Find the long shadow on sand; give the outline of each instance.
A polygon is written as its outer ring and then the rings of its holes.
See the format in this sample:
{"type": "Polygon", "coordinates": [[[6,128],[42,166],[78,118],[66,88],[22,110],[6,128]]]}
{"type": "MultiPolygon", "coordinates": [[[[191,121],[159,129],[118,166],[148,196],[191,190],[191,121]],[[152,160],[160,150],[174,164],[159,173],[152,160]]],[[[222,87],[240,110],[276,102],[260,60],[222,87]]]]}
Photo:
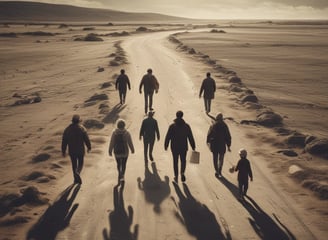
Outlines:
{"type": "MultiPolygon", "coordinates": [[[[280,221],[275,214],[272,214],[276,221],[275,221],[265,212],[260,207],[251,197],[247,196],[246,197],[249,201],[244,200],[239,202],[244,206],[244,208],[248,211],[252,218],[248,218],[249,221],[254,230],[261,239],[270,240],[294,240],[296,239],[289,229],[284,225],[280,221]]],[[[221,183],[223,183],[231,192],[237,200],[239,196],[239,191],[238,187],[231,183],[225,178],[223,177],[219,179],[221,183]]]]}
{"type": "Polygon", "coordinates": [[[120,189],[118,185],[113,188],[114,205],[114,209],[109,215],[109,222],[110,226],[109,231],[107,229],[103,229],[103,234],[104,240],[114,240],[118,239],[131,240],[138,240],[138,231],[139,227],[137,223],[135,226],[133,232],[130,232],[130,228],[132,224],[133,220],[133,208],[130,206],[128,206],[128,213],[125,209],[123,195],[124,183],[122,183],[120,189]]]}
{"type": "Polygon", "coordinates": [[[119,113],[125,109],[126,105],[118,104],[116,105],[115,105],[107,115],[103,118],[102,122],[105,123],[114,123],[118,120],[119,116],[119,113]]]}
{"type": "Polygon", "coordinates": [[[61,193],[56,201],[50,206],[48,208],[35,225],[28,231],[26,239],[29,240],[54,240],[59,232],[65,229],[69,224],[72,217],[74,213],[78,207],[78,204],[74,204],[72,208],[73,200],[75,199],[80,188],[80,185],[75,185],[73,184],[68,187],[61,193]]]}
{"type": "Polygon", "coordinates": [[[197,240],[224,240],[231,239],[230,233],[227,229],[224,235],[219,224],[216,219],[215,215],[209,210],[207,206],[201,203],[194,198],[191,194],[188,187],[185,183],[183,185],[184,195],[178,185],[174,183],[175,190],[179,198],[179,203],[177,204],[174,198],[172,198],[180,212],[176,212],[176,216],[181,223],[185,226],[190,234],[196,237],[197,240]]]}
{"type": "Polygon", "coordinates": [[[166,176],[164,177],[165,181],[162,181],[158,173],[155,162],[151,162],[152,172],[149,170],[148,163],[145,167],[145,177],[143,181],[142,182],[140,176],[138,179],[138,186],[140,190],[144,191],[145,196],[146,200],[147,201],[153,204],[154,204],[154,211],[159,214],[161,211],[160,205],[170,194],[169,178],[166,176]]]}

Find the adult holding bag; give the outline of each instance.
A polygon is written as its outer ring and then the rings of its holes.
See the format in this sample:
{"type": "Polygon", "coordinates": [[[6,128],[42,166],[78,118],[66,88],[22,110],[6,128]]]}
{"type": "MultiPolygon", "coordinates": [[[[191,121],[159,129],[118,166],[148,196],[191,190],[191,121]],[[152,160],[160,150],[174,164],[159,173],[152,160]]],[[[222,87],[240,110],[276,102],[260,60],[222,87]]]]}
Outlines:
{"type": "Polygon", "coordinates": [[[172,124],[170,125],[165,138],[164,148],[167,150],[170,143],[173,158],[174,174],[174,182],[178,182],[179,169],[178,165],[180,157],[181,166],[180,171],[181,177],[181,181],[184,182],[186,181],[185,173],[186,165],[186,156],[188,148],[188,140],[191,147],[193,151],[196,148],[194,138],[190,126],[184,121],[183,116],[183,112],[179,110],[176,114],[176,118],[172,124]]]}
{"type": "Polygon", "coordinates": [[[117,121],[117,127],[113,132],[111,136],[109,147],[109,156],[112,156],[113,151],[114,152],[116,163],[117,161],[118,179],[120,182],[124,181],[124,176],[126,168],[127,161],[129,154],[129,150],[130,148],[132,155],[134,152],[134,148],[131,136],[129,132],[125,129],[125,125],[126,125],[124,120],[121,119],[117,121]]]}

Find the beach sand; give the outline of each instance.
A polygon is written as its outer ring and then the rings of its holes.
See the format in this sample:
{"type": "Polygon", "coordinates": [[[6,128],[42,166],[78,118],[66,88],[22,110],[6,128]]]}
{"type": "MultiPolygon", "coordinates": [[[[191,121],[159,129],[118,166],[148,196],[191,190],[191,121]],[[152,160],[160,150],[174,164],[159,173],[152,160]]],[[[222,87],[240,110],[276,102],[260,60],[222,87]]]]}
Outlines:
{"type": "Polygon", "coordinates": [[[234,70],[246,85],[255,92],[261,103],[272,108],[284,117],[284,122],[292,128],[307,134],[327,138],[328,134],[328,122],[328,102],[327,95],[328,83],[326,79],[328,71],[328,45],[326,40],[328,36],[328,25],[311,24],[307,25],[296,25],[264,23],[255,23],[246,25],[242,23],[223,25],[214,29],[225,33],[206,31],[185,33],[179,35],[179,39],[186,45],[204,54],[209,56],[219,64],[229,69],[234,70]]]}
{"type": "MultiPolygon", "coordinates": [[[[255,180],[250,193],[269,215],[264,224],[274,230],[276,226],[270,213],[278,215],[297,237],[304,236],[308,239],[325,239],[327,235],[326,223],[327,213],[327,193],[326,160],[304,152],[302,148],[285,144],[286,136],[279,135],[274,129],[240,122],[255,119],[258,111],[241,104],[236,93],[228,91],[230,84],[226,78],[227,74],[216,69],[214,65],[204,61],[201,54],[186,54],[166,39],[170,34],[176,33],[181,26],[148,26],[146,28],[165,31],[138,32],[136,25],[118,26],[96,26],[87,31],[82,25],[63,27],[55,25],[13,25],[0,27],[1,33],[15,33],[17,37],[0,37],[0,118],[1,208],[0,223],[1,239],[32,239],[37,236],[44,239],[106,239],[113,225],[108,228],[108,215],[115,210],[116,172],[114,161],[107,154],[108,140],[118,118],[126,118],[136,146],[136,154],[130,157],[127,174],[123,207],[133,206],[135,212],[133,226],[140,226],[139,239],[192,239],[202,233],[201,229],[195,233],[189,229],[203,224],[202,220],[190,223],[184,211],[195,205],[206,219],[215,219],[214,224],[220,225],[222,234],[241,237],[240,228],[249,238],[260,239],[247,222],[250,215],[260,226],[265,214],[257,215],[253,208],[241,205],[234,197],[233,193],[236,187],[236,176],[227,174],[226,182],[217,181],[212,174],[211,156],[207,149],[204,138],[211,120],[204,112],[202,99],[198,99],[198,90],[206,72],[211,71],[217,83],[218,89],[213,105],[212,115],[222,111],[233,133],[233,152],[228,156],[224,173],[228,173],[229,163],[235,164],[239,148],[247,147],[254,164],[255,180]],[[142,146],[138,139],[139,126],[143,118],[143,99],[138,92],[139,81],[150,65],[160,80],[160,91],[156,98],[156,117],[159,121],[162,138],[154,147],[158,152],[157,169],[152,165],[153,180],[161,190],[152,198],[153,188],[143,190],[145,197],[138,188],[136,179],[144,173],[142,146]],[[187,195],[187,206],[184,210],[179,187],[169,186],[168,177],[172,175],[171,154],[162,149],[165,132],[179,108],[184,110],[187,121],[191,123],[202,158],[198,169],[189,166],[188,185],[195,197],[190,198],[187,185],[181,187],[187,195]],[[63,158],[60,149],[63,130],[70,124],[72,115],[78,113],[87,127],[93,148],[87,156],[82,176],[84,183],[80,186],[72,186],[71,166],[68,157],[63,158]],[[113,84],[121,68],[125,68],[132,81],[132,89],[128,94],[127,105],[118,106],[118,97],[113,84]],[[74,41],[85,37],[91,32],[104,41],[74,41]],[[295,153],[297,157],[290,157],[280,152],[287,149],[295,153]],[[155,205],[162,208],[161,214],[154,213],[155,205]],[[288,172],[291,166],[299,166],[296,172],[288,172]],[[186,223],[176,225],[172,219],[181,221],[186,223]],[[40,31],[55,35],[41,36],[40,31]],[[221,205],[222,201],[230,206],[221,205]]],[[[179,34],[177,39],[216,60],[225,67],[235,71],[249,89],[254,91],[262,105],[267,106],[282,115],[287,129],[295,129],[308,134],[327,138],[326,125],[327,114],[324,76],[327,56],[324,38],[327,34],[326,30],[316,29],[315,51],[321,52],[310,62],[290,59],[291,55],[298,56],[286,42],[278,46],[274,40],[266,40],[267,45],[256,39],[263,34],[270,39],[291,31],[285,26],[274,28],[263,26],[259,28],[223,28],[227,33],[196,32],[179,34]],[[321,85],[306,85],[311,77],[321,85]],[[301,65],[308,69],[302,73],[291,68],[298,69],[301,65]],[[283,63],[277,47],[287,57],[283,63]],[[295,66],[289,68],[287,62],[294,62],[295,66]]],[[[305,35],[304,56],[312,56],[309,39],[305,35]]],[[[298,46],[297,35],[305,33],[297,27],[293,43],[298,46]]],[[[286,35],[281,40],[289,39],[286,35]]]]}

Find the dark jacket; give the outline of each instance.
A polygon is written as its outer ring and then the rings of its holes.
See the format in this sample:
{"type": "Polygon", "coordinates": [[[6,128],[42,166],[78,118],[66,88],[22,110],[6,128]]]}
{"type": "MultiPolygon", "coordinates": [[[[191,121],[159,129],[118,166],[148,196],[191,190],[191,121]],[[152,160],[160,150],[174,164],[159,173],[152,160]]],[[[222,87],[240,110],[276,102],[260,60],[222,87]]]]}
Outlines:
{"type": "Polygon", "coordinates": [[[245,158],[241,158],[238,162],[236,167],[235,170],[236,171],[238,171],[238,181],[241,182],[247,182],[248,180],[248,175],[252,181],[253,177],[252,172],[249,160],[245,158]]]}
{"type": "Polygon", "coordinates": [[[159,84],[155,76],[151,74],[147,73],[149,74],[145,74],[142,79],[139,86],[139,91],[141,92],[143,86],[145,94],[146,93],[150,93],[155,91],[154,90],[158,91],[159,87],[159,84]]]}
{"type": "Polygon", "coordinates": [[[216,85],[215,80],[210,77],[208,77],[204,79],[201,86],[199,96],[201,96],[204,91],[204,98],[207,99],[212,99],[214,98],[214,94],[216,90],[216,85]]]}
{"type": "Polygon", "coordinates": [[[144,138],[143,139],[147,142],[156,140],[155,139],[155,133],[157,137],[158,140],[160,137],[160,135],[157,121],[152,117],[147,117],[147,118],[143,120],[140,130],[139,136],[144,138]]]}
{"type": "Polygon", "coordinates": [[[88,150],[91,150],[91,144],[87,133],[85,128],[82,125],[78,124],[72,123],[65,129],[63,134],[62,141],[62,153],[66,152],[67,145],[68,146],[68,150],[70,155],[84,155],[85,153],[85,149],[84,144],[87,146],[88,150]]]}
{"type": "Polygon", "coordinates": [[[230,132],[228,127],[224,121],[217,121],[210,127],[207,136],[207,143],[210,144],[210,148],[212,152],[217,152],[223,155],[226,151],[226,146],[230,147],[231,145],[231,137],[230,132]]]}
{"type": "Polygon", "coordinates": [[[188,144],[187,140],[189,140],[189,142],[193,150],[195,149],[195,143],[193,135],[190,126],[181,118],[175,118],[174,123],[170,125],[167,134],[166,134],[164,147],[167,149],[170,142],[171,142],[171,151],[174,152],[183,152],[188,150],[188,144]]]}
{"type": "Polygon", "coordinates": [[[125,74],[121,74],[117,77],[116,81],[115,88],[122,92],[126,92],[127,90],[127,86],[130,90],[131,89],[130,82],[130,81],[127,75],[125,74]]]}

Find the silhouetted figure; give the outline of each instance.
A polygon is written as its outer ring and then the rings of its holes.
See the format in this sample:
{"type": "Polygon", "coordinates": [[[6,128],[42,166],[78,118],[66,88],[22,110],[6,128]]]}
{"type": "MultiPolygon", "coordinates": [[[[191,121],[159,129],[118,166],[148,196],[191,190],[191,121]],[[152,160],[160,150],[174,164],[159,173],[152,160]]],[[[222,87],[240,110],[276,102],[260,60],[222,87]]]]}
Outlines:
{"type": "Polygon", "coordinates": [[[129,132],[125,129],[125,125],[126,125],[124,120],[121,119],[117,121],[117,127],[113,132],[111,136],[109,147],[109,156],[112,156],[112,152],[114,151],[115,158],[117,163],[118,177],[119,182],[124,180],[124,176],[126,168],[127,161],[129,154],[129,148],[130,148],[132,155],[134,152],[134,148],[131,136],[129,132]]]}
{"type": "Polygon", "coordinates": [[[231,137],[229,129],[227,125],[223,120],[223,116],[220,112],[216,117],[214,124],[210,127],[207,136],[207,143],[213,155],[213,161],[215,172],[215,176],[217,177],[221,177],[222,175],[222,169],[224,161],[224,157],[226,150],[226,146],[228,147],[228,151],[232,151],[230,150],[231,142],[231,137]],[[219,159],[219,163],[218,165],[218,161],[219,159]]]}
{"type": "Polygon", "coordinates": [[[149,169],[148,165],[145,166],[145,177],[143,181],[142,182],[140,177],[136,180],[138,180],[138,186],[140,190],[144,191],[145,196],[146,200],[147,201],[153,204],[154,204],[154,210],[157,214],[161,213],[160,205],[170,194],[169,179],[166,175],[163,182],[161,178],[158,173],[155,162],[151,162],[152,172],[149,169]]]}
{"type": "Polygon", "coordinates": [[[177,207],[181,211],[176,213],[176,216],[181,223],[185,226],[189,234],[193,235],[198,240],[220,240],[231,239],[229,229],[225,229],[224,234],[213,212],[204,204],[195,199],[190,192],[188,187],[184,182],[183,186],[184,194],[176,183],[174,184],[175,190],[180,201],[176,204],[174,197],[173,199],[177,207]]]}
{"type": "Polygon", "coordinates": [[[235,169],[235,171],[238,171],[238,180],[239,192],[239,196],[241,200],[244,200],[244,196],[248,195],[247,194],[248,186],[248,179],[249,177],[252,182],[253,180],[253,176],[251,168],[250,161],[246,158],[247,156],[247,151],[244,149],[240,149],[239,153],[240,157],[240,160],[239,160],[235,169]]]}
{"type": "Polygon", "coordinates": [[[179,173],[178,162],[180,157],[181,165],[180,173],[181,175],[181,181],[183,182],[187,179],[185,178],[186,160],[186,156],[188,148],[188,140],[191,147],[193,151],[196,148],[194,138],[190,126],[183,119],[183,112],[179,110],[176,114],[176,118],[174,121],[174,123],[169,126],[165,139],[164,147],[166,151],[170,143],[173,158],[174,172],[174,181],[178,183],[178,177],[179,173]]]}
{"type": "Polygon", "coordinates": [[[62,138],[62,154],[64,158],[66,155],[66,149],[68,145],[68,150],[72,165],[72,169],[74,178],[74,183],[82,184],[82,181],[80,176],[83,166],[84,162],[85,148],[85,144],[87,147],[87,152],[91,152],[91,145],[86,129],[80,124],[81,120],[79,115],[73,115],[72,119],[72,123],[65,129],[62,138]]]}
{"type": "Polygon", "coordinates": [[[144,156],[145,164],[149,163],[148,162],[148,155],[149,153],[149,158],[152,162],[154,160],[153,155],[153,149],[155,141],[155,139],[156,135],[157,137],[158,142],[160,139],[160,135],[157,120],[153,119],[154,112],[150,111],[147,118],[143,120],[140,130],[139,136],[140,140],[143,138],[144,148],[144,156]]]}
{"type": "Polygon", "coordinates": [[[125,70],[123,69],[121,69],[120,73],[121,73],[117,78],[116,80],[115,87],[119,92],[120,104],[124,104],[125,102],[127,90],[127,88],[131,89],[129,77],[125,74],[125,70]]]}
{"type": "Polygon", "coordinates": [[[66,228],[69,224],[72,217],[74,213],[78,208],[78,204],[72,205],[75,199],[80,188],[80,185],[75,185],[76,187],[74,189],[74,185],[71,185],[60,194],[57,200],[50,206],[48,208],[40,218],[36,224],[28,231],[26,239],[29,240],[55,240],[58,233],[66,228]]]}
{"type": "Polygon", "coordinates": [[[148,73],[144,75],[141,81],[139,87],[139,91],[141,95],[142,91],[142,87],[144,91],[145,105],[145,114],[147,114],[148,110],[151,111],[154,109],[152,107],[153,103],[153,96],[154,92],[157,93],[158,93],[159,88],[159,84],[156,78],[152,73],[152,69],[148,69],[147,72],[148,73]],[[148,108],[149,106],[149,110],[148,108]]]}
{"type": "Polygon", "coordinates": [[[114,205],[114,209],[109,215],[110,228],[110,232],[103,228],[103,234],[104,240],[138,240],[138,229],[139,227],[137,223],[134,227],[133,232],[130,231],[131,226],[133,221],[133,208],[130,206],[128,206],[128,213],[125,209],[123,195],[123,189],[124,185],[123,184],[119,191],[116,185],[113,189],[114,205]]]}
{"type": "Polygon", "coordinates": [[[211,110],[211,100],[214,99],[214,95],[216,90],[216,84],[213,78],[211,78],[211,76],[210,72],[207,72],[206,77],[202,82],[202,83],[199,94],[199,98],[201,98],[203,92],[205,94],[203,94],[205,109],[206,113],[209,113],[211,110]]]}

